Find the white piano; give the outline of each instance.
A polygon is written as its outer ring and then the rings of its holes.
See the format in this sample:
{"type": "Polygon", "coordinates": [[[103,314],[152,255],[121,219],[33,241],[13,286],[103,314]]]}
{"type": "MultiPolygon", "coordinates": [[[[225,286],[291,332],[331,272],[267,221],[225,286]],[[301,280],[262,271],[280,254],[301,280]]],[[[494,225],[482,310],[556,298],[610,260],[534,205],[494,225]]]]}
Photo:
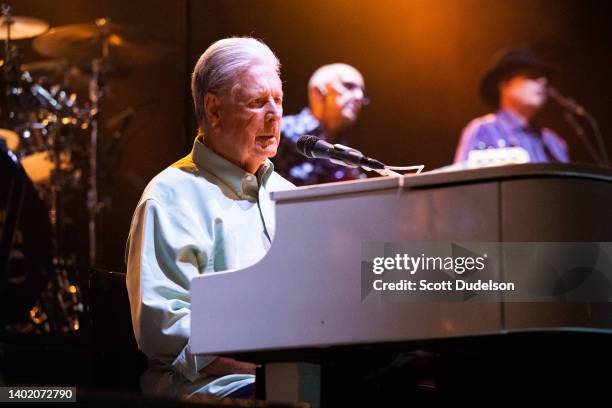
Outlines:
{"type": "MultiPolygon", "coordinates": [[[[285,362],[292,351],[353,345],[404,342],[483,335],[500,335],[515,331],[560,330],[607,330],[612,328],[612,309],[606,304],[574,303],[403,303],[361,302],[361,254],[363,242],[418,241],[499,242],[516,241],[612,241],[612,171],[585,166],[553,164],[523,164],[464,171],[427,173],[417,176],[381,178],[306,187],[272,194],[276,204],[276,235],[270,251],[261,261],[249,268],[201,276],[192,281],[192,351],[204,354],[241,355],[245,353],[267,355],[282,354],[285,362]]],[[[297,399],[283,394],[290,385],[272,387],[279,378],[289,378],[290,367],[281,365],[278,375],[266,370],[268,399],[288,400],[297,399]]]]}

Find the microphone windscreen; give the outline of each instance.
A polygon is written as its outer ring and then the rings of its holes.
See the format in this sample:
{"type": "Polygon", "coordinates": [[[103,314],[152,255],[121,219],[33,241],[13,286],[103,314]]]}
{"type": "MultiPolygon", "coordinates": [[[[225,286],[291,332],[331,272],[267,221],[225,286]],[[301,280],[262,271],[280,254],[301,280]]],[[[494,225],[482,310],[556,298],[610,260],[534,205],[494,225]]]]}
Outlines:
{"type": "Polygon", "coordinates": [[[309,158],[314,158],[312,151],[316,143],[320,140],[318,137],[310,135],[302,135],[297,141],[296,146],[296,150],[301,154],[309,158]]]}

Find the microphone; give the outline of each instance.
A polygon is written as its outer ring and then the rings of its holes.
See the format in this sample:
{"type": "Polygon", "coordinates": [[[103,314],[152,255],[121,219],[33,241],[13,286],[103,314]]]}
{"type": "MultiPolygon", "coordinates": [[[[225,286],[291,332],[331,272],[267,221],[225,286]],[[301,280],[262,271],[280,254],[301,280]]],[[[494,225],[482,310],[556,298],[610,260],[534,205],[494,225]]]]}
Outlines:
{"type": "Polygon", "coordinates": [[[309,158],[328,159],[334,163],[350,167],[361,167],[367,170],[373,171],[380,170],[385,170],[385,165],[379,161],[368,157],[364,155],[359,151],[340,144],[331,144],[315,136],[309,135],[304,135],[298,138],[296,148],[299,153],[309,158]]]}
{"type": "Polygon", "coordinates": [[[556,88],[549,86],[547,90],[548,95],[557,102],[560,106],[579,116],[586,116],[587,112],[585,108],[572,99],[561,94],[556,88]]]}

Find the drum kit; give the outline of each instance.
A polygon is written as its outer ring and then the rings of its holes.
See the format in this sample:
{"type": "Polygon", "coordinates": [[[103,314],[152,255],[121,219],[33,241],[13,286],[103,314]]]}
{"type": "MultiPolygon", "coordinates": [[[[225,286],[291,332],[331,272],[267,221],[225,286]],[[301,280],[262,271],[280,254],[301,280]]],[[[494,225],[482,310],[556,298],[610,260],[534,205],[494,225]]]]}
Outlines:
{"type": "Polygon", "coordinates": [[[9,5],[0,5],[0,37],[4,51],[0,64],[0,214],[1,243],[0,260],[0,297],[6,301],[0,329],[21,333],[74,333],[81,327],[79,320],[84,308],[77,268],[85,258],[88,267],[96,264],[96,224],[102,201],[98,189],[100,154],[102,106],[109,84],[106,79],[115,75],[128,73],[131,67],[152,62],[164,56],[171,49],[160,42],[129,27],[113,23],[106,17],[89,24],[76,24],[50,28],[48,23],[36,18],[14,16],[9,5]],[[79,219],[80,213],[85,214],[87,254],[83,257],[66,236],[74,233],[66,228],[67,220],[79,219]],[[17,43],[31,40],[33,50],[46,59],[25,63],[17,43]],[[66,206],[66,202],[82,204],[82,208],[66,206]]]}

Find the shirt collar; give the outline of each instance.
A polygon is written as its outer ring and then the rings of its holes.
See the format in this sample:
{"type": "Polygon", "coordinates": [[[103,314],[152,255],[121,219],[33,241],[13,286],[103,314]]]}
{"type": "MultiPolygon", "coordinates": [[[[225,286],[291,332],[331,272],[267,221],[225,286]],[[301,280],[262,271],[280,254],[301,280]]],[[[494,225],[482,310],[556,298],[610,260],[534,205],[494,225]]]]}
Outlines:
{"type": "Polygon", "coordinates": [[[259,189],[261,185],[265,186],[274,169],[273,165],[268,159],[260,166],[255,175],[247,172],[220,156],[204,145],[201,138],[202,136],[198,135],[195,140],[191,154],[194,162],[200,168],[212,174],[229,187],[236,195],[240,199],[245,199],[251,201],[257,201],[259,189]]]}

